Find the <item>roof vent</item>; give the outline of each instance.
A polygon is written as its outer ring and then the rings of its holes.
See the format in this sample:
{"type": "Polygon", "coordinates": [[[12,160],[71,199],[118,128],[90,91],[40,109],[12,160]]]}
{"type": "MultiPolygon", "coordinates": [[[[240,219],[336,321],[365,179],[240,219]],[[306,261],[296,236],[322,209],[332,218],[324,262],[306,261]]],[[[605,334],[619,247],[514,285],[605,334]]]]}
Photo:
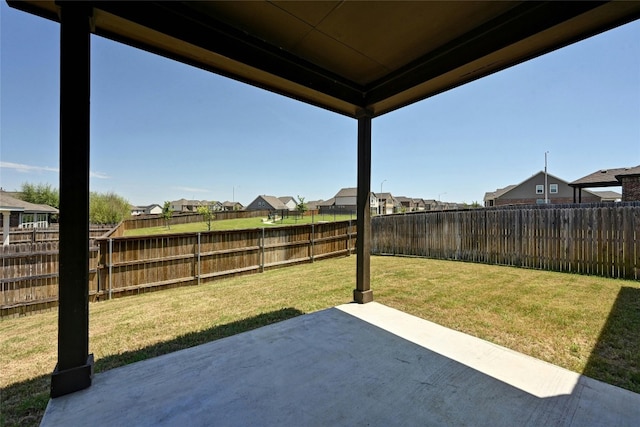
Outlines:
{"type": "Polygon", "coordinates": [[[600,172],[604,174],[608,173],[607,172],[607,170],[601,170],[600,172]]]}

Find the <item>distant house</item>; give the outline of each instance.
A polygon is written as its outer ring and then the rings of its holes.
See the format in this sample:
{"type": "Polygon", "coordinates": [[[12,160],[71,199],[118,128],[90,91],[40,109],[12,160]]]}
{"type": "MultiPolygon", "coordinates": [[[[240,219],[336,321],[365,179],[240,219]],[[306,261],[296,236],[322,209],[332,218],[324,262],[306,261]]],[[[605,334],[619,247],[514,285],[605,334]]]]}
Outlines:
{"type": "Polygon", "coordinates": [[[249,211],[264,210],[271,210],[269,211],[278,210],[280,211],[285,210],[289,210],[288,206],[284,204],[281,200],[274,196],[265,195],[261,195],[256,197],[245,209],[249,211]]]}
{"type": "Polygon", "coordinates": [[[396,196],[395,199],[399,204],[399,212],[412,212],[417,211],[417,208],[414,201],[418,199],[416,199],[403,196],[396,196]]]}
{"type": "Polygon", "coordinates": [[[317,210],[319,209],[319,205],[325,201],[322,200],[313,200],[315,201],[311,201],[305,202],[307,206],[307,210],[317,210]]]}
{"type": "Polygon", "coordinates": [[[420,198],[413,198],[413,201],[414,211],[425,211],[426,209],[426,203],[424,199],[420,198]]]}
{"type": "Polygon", "coordinates": [[[431,211],[438,210],[438,201],[437,201],[434,199],[424,199],[425,210],[427,211],[431,211]]]}
{"type": "Polygon", "coordinates": [[[50,219],[51,215],[60,214],[58,209],[47,205],[35,204],[24,201],[15,197],[7,192],[0,190],[0,211],[3,215],[0,215],[0,224],[4,227],[6,223],[8,227],[29,228],[44,228],[49,227],[50,219]]]}
{"type": "Polygon", "coordinates": [[[402,206],[400,202],[390,193],[376,193],[378,203],[377,204],[377,215],[385,215],[400,212],[402,206]]]}
{"type": "Polygon", "coordinates": [[[318,202],[316,205],[318,210],[320,214],[327,213],[333,213],[333,210],[335,206],[335,198],[330,198],[330,199],[318,202]]]}
{"type": "Polygon", "coordinates": [[[222,210],[222,203],[215,201],[199,200],[195,200],[179,199],[171,202],[171,210],[175,212],[192,213],[197,213],[197,209],[202,206],[208,206],[211,210],[216,211],[222,210]]]}
{"type": "Polygon", "coordinates": [[[297,208],[297,200],[290,196],[284,196],[282,197],[278,197],[279,200],[284,204],[285,204],[290,211],[295,211],[297,208]]]}
{"type": "MultiPolygon", "coordinates": [[[[545,194],[545,173],[542,170],[518,184],[505,187],[492,192],[485,193],[484,202],[485,207],[509,205],[521,205],[544,204],[546,199],[551,204],[564,204],[573,203],[573,188],[569,186],[569,183],[551,174],[546,173],[546,180],[547,186],[545,194]]],[[[596,203],[602,201],[602,198],[590,191],[585,191],[585,201],[596,203]]]]}
{"type": "Polygon", "coordinates": [[[131,206],[131,216],[146,215],[157,215],[162,213],[162,206],[155,204],[144,206],[131,206]]]}
{"type": "MultiPolygon", "coordinates": [[[[320,213],[357,214],[357,188],[342,188],[333,198],[325,202],[318,204],[318,206],[320,213]]],[[[370,204],[371,214],[373,215],[377,213],[378,205],[378,199],[375,193],[370,192],[370,204]]]]}
{"type": "Polygon", "coordinates": [[[603,193],[610,200],[613,196],[612,192],[619,195],[618,200],[627,201],[640,201],[640,165],[634,167],[607,169],[602,169],[574,181],[569,184],[573,189],[573,201],[577,203],[583,202],[582,194],[585,188],[622,187],[622,194],[609,191],[602,192],[590,191],[593,193],[599,194],[603,193]]]}
{"type": "Polygon", "coordinates": [[[239,202],[226,201],[221,204],[221,210],[226,211],[234,211],[243,210],[244,206],[239,202]]]}

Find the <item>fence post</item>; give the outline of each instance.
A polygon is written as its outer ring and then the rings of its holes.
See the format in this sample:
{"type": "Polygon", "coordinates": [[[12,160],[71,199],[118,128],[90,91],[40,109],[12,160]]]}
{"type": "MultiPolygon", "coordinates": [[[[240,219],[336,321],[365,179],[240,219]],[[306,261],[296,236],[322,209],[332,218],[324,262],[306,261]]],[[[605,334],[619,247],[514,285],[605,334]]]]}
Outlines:
{"type": "Polygon", "coordinates": [[[348,222],[347,229],[347,256],[350,256],[351,254],[351,218],[348,222]]]}
{"type": "Polygon", "coordinates": [[[112,249],[113,239],[109,237],[109,254],[108,283],[108,300],[112,299],[112,274],[113,260],[112,262],[113,254],[113,247],[112,249]]]}
{"type": "Polygon", "coordinates": [[[197,264],[196,268],[197,276],[197,284],[200,285],[201,281],[201,277],[200,279],[201,273],[201,234],[199,231],[197,234],[197,264]]]}
{"type": "Polygon", "coordinates": [[[261,255],[260,268],[260,272],[264,272],[264,267],[265,255],[264,251],[265,241],[265,229],[263,226],[262,231],[260,243],[261,255]]]}
{"type": "Polygon", "coordinates": [[[311,226],[310,247],[310,256],[311,262],[314,262],[314,242],[315,236],[314,229],[314,225],[312,222],[311,226]]]}

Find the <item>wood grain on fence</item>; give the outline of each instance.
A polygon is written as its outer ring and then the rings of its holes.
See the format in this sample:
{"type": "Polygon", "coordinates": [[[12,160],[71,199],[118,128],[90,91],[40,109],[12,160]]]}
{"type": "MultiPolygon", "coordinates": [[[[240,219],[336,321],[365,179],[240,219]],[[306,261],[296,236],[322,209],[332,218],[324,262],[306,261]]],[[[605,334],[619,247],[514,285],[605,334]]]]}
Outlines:
{"type": "Polygon", "coordinates": [[[618,203],[583,207],[576,205],[485,209],[415,213],[400,215],[380,216],[372,219],[372,254],[409,255],[550,270],[636,280],[640,280],[640,243],[637,239],[640,235],[640,203],[618,203]]]}
{"type": "MultiPolygon", "coordinates": [[[[95,246],[90,247],[90,267],[89,294],[91,300],[99,300],[179,286],[194,285],[224,276],[262,272],[269,269],[335,256],[349,255],[355,251],[356,226],[349,221],[344,222],[312,224],[273,228],[186,233],[97,239],[95,246]]],[[[57,305],[58,281],[58,242],[53,242],[13,245],[2,249],[2,297],[0,309],[2,316],[21,314],[57,305]]]]}

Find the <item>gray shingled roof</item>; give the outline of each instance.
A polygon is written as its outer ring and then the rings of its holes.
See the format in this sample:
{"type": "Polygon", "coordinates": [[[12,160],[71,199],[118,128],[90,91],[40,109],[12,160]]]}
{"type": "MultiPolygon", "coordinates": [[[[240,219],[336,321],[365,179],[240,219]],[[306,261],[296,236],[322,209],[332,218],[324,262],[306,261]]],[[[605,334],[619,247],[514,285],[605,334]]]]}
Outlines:
{"type": "Polygon", "coordinates": [[[288,208],[281,200],[274,196],[273,196],[261,195],[263,196],[259,196],[266,202],[274,209],[279,210],[288,210],[288,208]]]}
{"type": "Polygon", "coordinates": [[[623,196],[619,193],[614,191],[592,191],[593,194],[595,194],[602,199],[621,199],[622,197],[623,196]]]}
{"type": "Polygon", "coordinates": [[[604,169],[594,172],[568,184],[573,187],[583,188],[588,187],[596,187],[619,186],[620,182],[617,177],[619,176],[628,175],[640,174],[640,166],[633,167],[604,169]]]}
{"type": "Polygon", "coordinates": [[[356,197],[357,195],[357,189],[358,188],[355,187],[351,188],[342,188],[334,197],[334,198],[343,197],[356,197]]]}
{"type": "Polygon", "coordinates": [[[518,185],[507,185],[509,186],[499,189],[495,190],[497,191],[489,192],[485,193],[484,201],[485,200],[489,200],[494,199],[502,195],[516,187],[518,185]]]}
{"type": "Polygon", "coordinates": [[[640,165],[638,166],[629,168],[625,168],[625,171],[616,175],[616,179],[622,176],[636,176],[640,175],[640,165]]]}
{"type": "Polygon", "coordinates": [[[57,208],[42,204],[35,204],[27,202],[9,195],[5,191],[0,191],[0,207],[4,210],[9,210],[29,212],[58,214],[60,212],[57,208]]]}

